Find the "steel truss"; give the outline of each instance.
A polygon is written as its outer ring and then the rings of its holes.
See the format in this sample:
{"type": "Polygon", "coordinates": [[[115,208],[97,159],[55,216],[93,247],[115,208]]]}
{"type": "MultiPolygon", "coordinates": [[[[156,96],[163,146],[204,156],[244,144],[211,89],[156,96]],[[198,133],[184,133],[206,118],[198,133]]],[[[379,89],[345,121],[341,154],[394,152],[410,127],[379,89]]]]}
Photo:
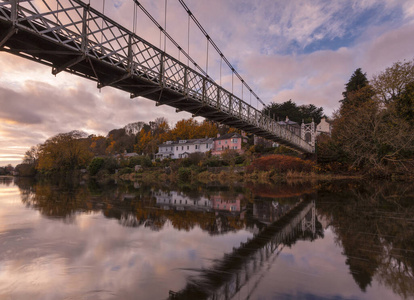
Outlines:
{"type": "Polygon", "coordinates": [[[98,88],[109,86],[128,92],[131,98],[141,96],[156,101],[157,105],[165,104],[174,107],[179,111],[187,111],[196,116],[201,116],[271,140],[302,153],[314,153],[314,146],[307,143],[299,136],[284,127],[257,109],[218,85],[209,78],[192,69],[130,31],[80,0],[43,0],[39,1],[23,0],[0,0],[0,50],[4,51],[50,66],[54,75],[64,71],[96,81],[98,88]]]}

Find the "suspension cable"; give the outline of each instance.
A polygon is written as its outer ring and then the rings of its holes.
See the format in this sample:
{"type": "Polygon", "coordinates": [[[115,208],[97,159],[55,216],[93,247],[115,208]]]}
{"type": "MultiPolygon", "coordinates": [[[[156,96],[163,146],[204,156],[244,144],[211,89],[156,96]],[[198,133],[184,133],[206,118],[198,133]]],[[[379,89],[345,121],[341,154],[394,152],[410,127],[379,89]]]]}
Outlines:
{"type": "MultiPolygon", "coordinates": [[[[165,6],[164,4],[165,12],[165,17],[164,24],[165,32],[167,29],[167,0],[165,0],[165,6]]],[[[164,35],[164,52],[166,52],[166,35],[164,35]]]]}
{"type": "MultiPolygon", "coordinates": [[[[104,36],[103,29],[104,20],[102,17],[101,30],[101,46],[102,48],[103,38],[103,34],[104,36]]],[[[105,0],[103,0],[103,8],[102,13],[104,16],[105,12],[105,0]]]]}
{"type": "Polygon", "coordinates": [[[206,57],[206,72],[208,75],[208,64],[209,56],[208,58],[209,43],[209,37],[207,37],[207,42],[206,57]]]}
{"type": "Polygon", "coordinates": [[[167,33],[164,29],[155,19],[142,5],[138,0],[133,0],[149,19],[159,28],[161,32],[165,34],[168,39],[173,43],[173,45],[180,49],[181,48],[181,51],[194,66],[194,67],[200,71],[200,73],[207,77],[209,77],[208,76],[203,68],[202,68],[191,58],[187,52],[182,49],[176,41],[167,33]]]}
{"type": "Polygon", "coordinates": [[[136,25],[137,21],[137,10],[136,5],[134,5],[133,16],[133,33],[136,34],[137,24],[136,25]]]}
{"type": "MultiPolygon", "coordinates": [[[[245,82],[241,76],[234,68],[229,61],[224,55],[215,43],[211,38],[208,38],[209,41],[214,48],[220,56],[221,56],[228,66],[232,71],[246,87],[246,88],[250,90],[251,89],[249,85],[245,82]]],[[[185,3],[184,0],[178,0],[182,6],[186,11],[193,21],[204,35],[207,37],[209,37],[206,31],[202,26],[195,16],[192,13],[188,7],[185,3]]],[[[257,96],[257,94],[252,91],[252,93],[260,103],[262,103],[265,107],[265,103],[257,96]]]]}
{"type": "MultiPolygon", "coordinates": [[[[188,39],[187,43],[188,43],[187,47],[188,45],[187,49],[189,56],[190,54],[190,30],[191,18],[189,14],[188,16],[188,39]]],[[[189,60],[187,60],[187,64],[189,67],[189,60]]]]}

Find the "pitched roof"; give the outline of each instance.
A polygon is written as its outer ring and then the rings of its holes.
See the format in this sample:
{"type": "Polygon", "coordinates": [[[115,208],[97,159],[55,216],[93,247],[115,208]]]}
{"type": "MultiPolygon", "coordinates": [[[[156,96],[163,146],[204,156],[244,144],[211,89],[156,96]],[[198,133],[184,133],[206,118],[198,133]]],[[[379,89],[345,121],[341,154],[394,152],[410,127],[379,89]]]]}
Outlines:
{"type": "Polygon", "coordinates": [[[239,138],[243,137],[239,134],[235,132],[231,133],[228,133],[214,139],[215,140],[221,140],[233,138],[239,138]]]}
{"type": "Polygon", "coordinates": [[[167,146],[167,147],[174,146],[182,145],[195,144],[208,143],[212,143],[214,139],[212,138],[204,138],[200,139],[190,139],[183,141],[185,140],[179,140],[172,143],[166,143],[168,142],[158,145],[158,147],[167,146]]]}

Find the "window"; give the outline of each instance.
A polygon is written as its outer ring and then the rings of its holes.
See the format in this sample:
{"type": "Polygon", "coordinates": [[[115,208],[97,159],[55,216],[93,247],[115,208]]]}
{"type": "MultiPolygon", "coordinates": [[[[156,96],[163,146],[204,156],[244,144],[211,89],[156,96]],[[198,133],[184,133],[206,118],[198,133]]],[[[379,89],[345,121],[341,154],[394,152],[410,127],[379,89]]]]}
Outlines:
{"type": "Polygon", "coordinates": [[[198,145],[195,145],[195,149],[197,150],[198,149],[198,145]]]}
{"type": "Polygon", "coordinates": [[[227,140],[226,139],[225,144],[227,144],[227,140]]]}
{"type": "Polygon", "coordinates": [[[184,150],[184,146],[182,146],[182,150],[184,150]]]}
{"type": "Polygon", "coordinates": [[[206,144],[206,149],[208,149],[209,145],[210,144],[206,144]]]}
{"type": "Polygon", "coordinates": [[[237,149],[237,146],[233,146],[233,149],[237,149]]]}
{"type": "Polygon", "coordinates": [[[177,152],[178,150],[178,145],[176,148],[177,152]]]}
{"type": "Polygon", "coordinates": [[[187,146],[187,150],[189,150],[189,146],[187,146]]]}
{"type": "Polygon", "coordinates": [[[239,139],[236,138],[232,139],[233,144],[234,143],[237,143],[239,141],[237,140],[239,139]]]}

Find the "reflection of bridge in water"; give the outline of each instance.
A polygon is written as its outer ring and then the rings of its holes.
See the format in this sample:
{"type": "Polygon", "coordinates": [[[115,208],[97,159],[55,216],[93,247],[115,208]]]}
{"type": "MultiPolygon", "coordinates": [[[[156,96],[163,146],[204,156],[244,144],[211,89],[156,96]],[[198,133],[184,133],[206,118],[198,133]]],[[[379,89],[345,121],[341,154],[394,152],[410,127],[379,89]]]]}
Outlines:
{"type": "Polygon", "coordinates": [[[302,200],[281,218],[276,221],[257,234],[246,242],[241,244],[239,248],[234,248],[231,253],[225,254],[224,258],[215,262],[213,266],[207,269],[197,270],[199,274],[189,277],[188,282],[185,288],[178,292],[170,292],[170,299],[209,299],[213,300],[226,299],[230,299],[243,292],[249,295],[245,298],[248,298],[258,285],[264,273],[269,269],[280,253],[285,245],[293,242],[306,232],[314,237],[316,231],[315,202],[302,200]],[[265,270],[265,264],[268,264],[265,270]]]}

